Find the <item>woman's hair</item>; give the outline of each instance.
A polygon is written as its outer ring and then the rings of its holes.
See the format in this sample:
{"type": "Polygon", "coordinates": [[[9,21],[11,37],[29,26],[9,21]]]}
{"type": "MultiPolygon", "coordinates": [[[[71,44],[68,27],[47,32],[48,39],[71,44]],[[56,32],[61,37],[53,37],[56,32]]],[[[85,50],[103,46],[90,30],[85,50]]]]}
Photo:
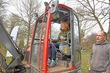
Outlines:
{"type": "Polygon", "coordinates": [[[68,23],[64,21],[63,21],[59,24],[62,24],[60,25],[64,27],[64,30],[68,31],[69,29],[70,31],[70,27],[68,23]]]}

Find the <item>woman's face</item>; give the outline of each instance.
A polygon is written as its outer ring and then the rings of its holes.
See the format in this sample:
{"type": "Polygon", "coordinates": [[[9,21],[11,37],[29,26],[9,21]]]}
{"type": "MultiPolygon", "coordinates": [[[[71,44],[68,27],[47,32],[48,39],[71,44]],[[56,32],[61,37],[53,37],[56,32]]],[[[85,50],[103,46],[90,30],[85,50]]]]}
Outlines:
{"type": "Polygon", "coordinates": [[[69,29],[69,25],[65,22],[62,22],[60,23],[61,25],[60,29],[66,31],[70,30],[69,29]]]}
{"type": "Polygon", "coordinates": [[[63,30],[65,30],[65,26],[61,24],[61,25],[60,29],[63,30]]]}

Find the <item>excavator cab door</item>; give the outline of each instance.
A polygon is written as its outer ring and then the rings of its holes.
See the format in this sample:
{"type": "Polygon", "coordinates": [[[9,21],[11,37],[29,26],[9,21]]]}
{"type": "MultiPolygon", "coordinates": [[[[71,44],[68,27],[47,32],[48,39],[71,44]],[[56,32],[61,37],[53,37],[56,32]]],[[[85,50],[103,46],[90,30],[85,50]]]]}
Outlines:
{"type": "Polygon", "coordinates": [[[31,63],[30,61],[31,65],[31,73],[38,73],[36,72],[40,73],[41,73],[42,63],[42,56],[44,41],[44,35],[46,30],[46,16],[45,18],[42,16],[40,17],[39,18],[36,22],[35,26],[33,39],[31,49],[32,47],[31,54],[31,58],[30,59],[31,63]],[[41,20],[44,19],[45,19],[45,20],[41,20]],[[37,70],[38,71],[36,71],[36,70],[37,70]]]}
{"type": "MultiPolygon", "coordinates": [[[[77,13],[76,14],[74,10],[72,10],[70,11],[70,23],[71,24],[70,27],[71,27],[71,36],[73,37],[71,38],[71,61],[73,66],[74,65],[76,70],[75,71],[76,73],[81,73],[81,46],[80,46],[80,30],[79,30],[79,20],[78,18],[77,15],[76,15],[77,13]]],[[[74,71],[74,70],[73,71],[74,71]]]]}

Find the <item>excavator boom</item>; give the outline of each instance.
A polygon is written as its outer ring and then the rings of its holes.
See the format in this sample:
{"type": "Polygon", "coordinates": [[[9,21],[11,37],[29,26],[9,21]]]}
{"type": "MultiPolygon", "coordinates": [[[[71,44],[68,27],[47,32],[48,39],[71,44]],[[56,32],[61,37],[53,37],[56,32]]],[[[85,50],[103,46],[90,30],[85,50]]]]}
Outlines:
{"type": "Polygon", "coordinates": [[[21,64],[23,59],[23,55],[20,50],[19,50],[14,42],[11,37],[6,30],[2,24],[2,22],[0,19],[0,41],[5,47],[12,55],[12,60],[8,65],[4,59],[5,58],[1,55],[3,54],[0,54],[0,60],[2,64],[2,67],[7,71],[4,73],[21,73],[22,70],[26,68],[21,64]]]}

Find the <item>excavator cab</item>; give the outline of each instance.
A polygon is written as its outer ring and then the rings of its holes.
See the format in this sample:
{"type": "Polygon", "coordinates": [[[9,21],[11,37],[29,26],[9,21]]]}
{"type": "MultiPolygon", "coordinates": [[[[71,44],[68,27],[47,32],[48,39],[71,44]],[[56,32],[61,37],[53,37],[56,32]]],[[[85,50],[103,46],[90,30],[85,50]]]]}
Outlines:
{"type": "Polygon", "coordinates": [[[50,6],[48,3],[45,3],[45,10],[43,14],[37,18],[35,23],[34,26],[32,34],[32,42],[30,48],[30,52],[28,62],[29,66],[30,64],[30,69],[29,73],[81,73],[81,52],[80,43],[79,26],[79,21],[77,16],[74,10],[71,8],[63,4],[58,4],[58,2],[56,1],[52,2],[50,6]],[[59,34],[61,30],[60,29],[60,22],[62,21],[67,21],[70,28],[70,29],[67,35],[67,39],[64,43],[56,42],[59,44],[56,48],[55,46],[56,52],[56,59],[57,65],[54,67],[49,67],[48,62],[48,55],[49,47],[53,42],[50,40],[57,39],[59,34]]]}

